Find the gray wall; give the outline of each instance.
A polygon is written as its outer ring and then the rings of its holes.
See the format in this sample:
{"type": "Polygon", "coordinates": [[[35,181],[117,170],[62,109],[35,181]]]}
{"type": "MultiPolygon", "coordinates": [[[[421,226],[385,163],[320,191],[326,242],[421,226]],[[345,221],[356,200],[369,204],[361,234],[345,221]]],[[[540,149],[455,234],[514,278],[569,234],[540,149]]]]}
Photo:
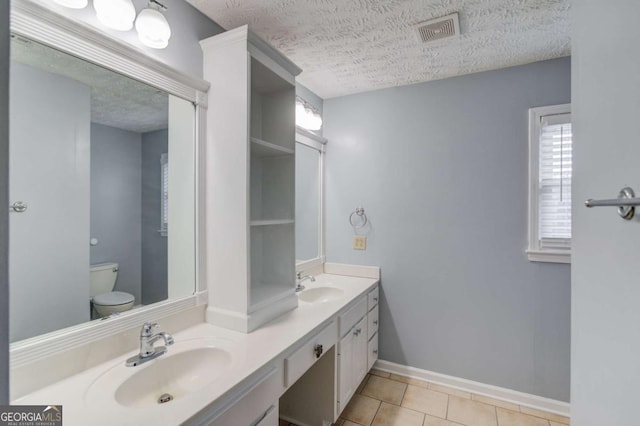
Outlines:
{"type": "Polygon", "coordinates": [[[572,3],[572,47],[573,123],[575,133],[573,195],[572,297],[571,424],[579,426],[638,425],[638,394],[637,385],[640,381],[640,344],[638,340],[640,319],[639,301],[640,297],[640,243],[640,218],[637,211],[633,221],[620,220],[615,208],[585,209],[581,202],[589,198],[614,198],[621,187],[628,185],[638,193],[640,189],[638,123],[640,112],[640,53],[638,49],[640,4],[637,0],[613,0],[605,2],[581,1],[572,3]],[[615,28],[615,31],[593,31],[595,28],[615,28]]]}
{"type": "Polygon", "coordinates": [[[385,360],[556,399],[569,401],[570,315],[570,265],[530,263],[525,254],[527,239],[528,108],[570,102],[570,58],[564,58],[523,66],[332,99],[324,101],[325,135],[329,140],[326,159],[327,261],[382,266],[380,357],[385,360]],[[352,251],[353,231],[346,218],[359,204],[365,208],[370,221],[366,251],[352,251]]]}
{"type": "MultiPolygon", "coordinates": [[[[9,2],[0,2],[0,59],[0,109],[0,205],[8,205],[9,201],[8,194],[8,165],[9,131],[8,108],[9,76],[9,2]]],[[[9,291],[8,278],[8,209],[0,209],[0,404],[8,404],[9,398],[9,359],[8,355],[9,345],[9,291]]]]}
{"type": "Polygon", "coordinates": [[[142,245],[141,236],[141,134],[98,124],[92,122],[91,129],[91,238],[98,238],[98,244],[90,247],[91,264],[114,261],[120,264],[115,289],[134,295],[136,304],[141,303],[141,249],[142,245]]]}
{"type": "Polygon", "coordinates": [[[162,130],[143,134],[142,139],[142,271],[142,304],[149,304],[168,299],[168,255],[167,246],[168,238],[163,236],[158,232],[161,225],[161,171],[160,158],[163,153],[168,153],[168,130],[162,130]]]}
{"type": "MultiPolygon", "coordinates": [[[[200,77],[202,76],[202,52],[198,42],[202,39],[210,37],[223,31],[221,27],[194,8],[184,0],[165,0],[164,4],[170,9],[164,14],[172,30],[172,35],[167,48],[160,50],[148,48],[140,43],[135,30],[124,32],[110,30],[97,21],[94,10],[90,1],[88,7],[79,11],[59,6],[48,0],[31,0],[72,19],[83,21],[103,31],[113,38],[119,39],[140,49],[145,54],[169,65],[185,73],[200,77]]],[[[147,6],[148,0],[133,0],[137,13],[147,6]]]]}

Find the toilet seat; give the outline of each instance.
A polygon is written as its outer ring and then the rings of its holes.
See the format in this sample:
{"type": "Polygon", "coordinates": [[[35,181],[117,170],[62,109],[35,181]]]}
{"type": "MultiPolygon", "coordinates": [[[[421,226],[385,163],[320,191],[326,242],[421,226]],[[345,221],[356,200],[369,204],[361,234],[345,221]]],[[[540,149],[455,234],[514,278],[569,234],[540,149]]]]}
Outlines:
{"type": "Polygon", "coordinates": [[[128,293],[124,292],[115,291],[94,296],[93,301],[93,305],[108,306],[119,306],[129,304],[135,301],[134,296],[128,293]]]}

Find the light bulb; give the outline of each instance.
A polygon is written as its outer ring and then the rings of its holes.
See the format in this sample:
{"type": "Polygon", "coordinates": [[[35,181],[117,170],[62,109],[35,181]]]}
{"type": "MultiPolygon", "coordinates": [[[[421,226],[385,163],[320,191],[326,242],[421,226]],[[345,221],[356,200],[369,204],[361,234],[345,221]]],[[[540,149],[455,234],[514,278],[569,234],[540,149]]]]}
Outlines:
{"type": "Polygon", "coordinates": [[[156,10],[147,8],[141,11],[136,20],[135,25],[140,41],[146,46],[157,49],[162,49],[166,47],[171,36],[171,29],[166,19],[163,14],[156,10]]]}
{"type": "Polygon", "coordinates": [[[136,15],[135,7],[130,0],[94,0],[93,4],[99,21],[106,26],[112,29],[120,31],[127,31],[131,29],[136,15]]]}
{"type": "Polygon", "coordinates": [[[81,9],[87,6],[88,2],[88,0],[54,0],[54,2],[59,4],[65,7],[75,9],[81,9]]]}
{"type": "Polygon", "coordinates": [[[313,113],[313,114],[309,116],[309,130],[311,130],[316,131],[321,129],[322,125],[322,119],[320,115],[316,113],[313,113]]]}

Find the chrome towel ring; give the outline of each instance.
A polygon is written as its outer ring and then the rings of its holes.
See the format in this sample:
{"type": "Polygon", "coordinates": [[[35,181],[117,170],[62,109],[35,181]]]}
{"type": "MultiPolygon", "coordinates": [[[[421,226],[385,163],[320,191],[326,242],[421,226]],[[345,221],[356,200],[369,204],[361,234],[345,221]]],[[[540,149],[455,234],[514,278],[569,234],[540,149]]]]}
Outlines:
{"type": "Polygon", "coordinates": [[[356,229],[362,228],[366,225],[368,221],[364,208],[358,207],[349,215],[349,221],[352,227],[356,229]]]}

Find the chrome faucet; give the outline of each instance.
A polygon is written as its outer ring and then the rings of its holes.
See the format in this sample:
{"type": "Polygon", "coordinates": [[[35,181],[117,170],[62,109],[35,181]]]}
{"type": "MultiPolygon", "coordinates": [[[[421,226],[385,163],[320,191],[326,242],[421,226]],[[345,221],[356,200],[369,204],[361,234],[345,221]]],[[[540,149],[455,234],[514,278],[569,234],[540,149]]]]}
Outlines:
{"type": "Polygon", "coordinates": [[[165,332],[153,333],[154,329],[159,325],[156,323],[145,322],[142,327],[140,334],[140,350],[139,354],[128,359],[127,360],[125,365],[128,367],[132,367],[137,366],[154,359],[162,355],[167,352],[167,346],[174,344],[174,340],[172,336],[165,332]],[[154,343],[161,339],[163,339],[166,346],[154,347],[154,343]]]}
{"type": "Polygon", "coordinates": [[[315,282],[316,278],[311,275],[307,275],[303,276],[302,275],[301,271],[296,274],[297,280],[297,284],[295,290],[296,293],[303,291],[306,287],[302,285],[302,282],[308,279],[312,282],[315,282]]]}

